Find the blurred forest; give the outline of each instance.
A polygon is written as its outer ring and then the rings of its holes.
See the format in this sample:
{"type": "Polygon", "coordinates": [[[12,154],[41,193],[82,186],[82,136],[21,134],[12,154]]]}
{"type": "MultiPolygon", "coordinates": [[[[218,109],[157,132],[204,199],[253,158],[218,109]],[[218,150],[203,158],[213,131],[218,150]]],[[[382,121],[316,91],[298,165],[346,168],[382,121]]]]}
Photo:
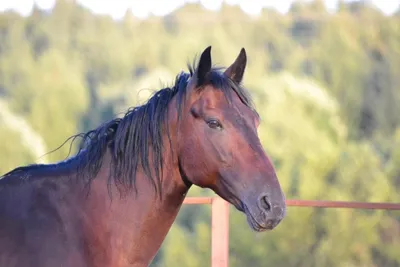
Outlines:
{"type": "MultiPolygon", "coordinates": [[[[113,20],[107,16],[93,14],[73,1],[59,0],[50,12],[35,8],[28,18],[9,11],[0,14],[0,174],[20,165],[35,162],[53,162],[64,159],[68,155],[69,144],[46,156],[41,156],[62,144],[69,136],[92,128],[146,99],[152,91],[172,83],[176,74],[208,45],[212,45],[213,60],[220,65],[231,64],[243,46],[248,52],[248,66],[243,83],[250,89],[262,118],[259,134],[266,150],[274,161],[283,188],[288,198],[309,199],[400,202],[400,11],[387,17],[367,1],[339,2],[337,13],[328,12],[322,1],[294,2],[288,14],[281,14],[271,9],[264,9],[259,17],[249,17],[236,6],[223,5],[219,12],[208,11],[198,4],[188,4],[165,17],[153,17],[143,20],[136,18],[128,11],[122,20],[113,20]]],[[[230,235],[230,267],[252,266],[319,267],[343,266],[384,267],[400,266],[400,213],[383,211],[328,210],[305,208],[289,208],[287,217],[273,232],[254,233],[248,226],[244,215],[232,208],[230,235]]],[[[210,251],[210,206],[184,206],[155,260],[152,267],[209,267],[210,251]]],[[[211,191],[192,188],[189,195],[211,195],[211,191]]]]}

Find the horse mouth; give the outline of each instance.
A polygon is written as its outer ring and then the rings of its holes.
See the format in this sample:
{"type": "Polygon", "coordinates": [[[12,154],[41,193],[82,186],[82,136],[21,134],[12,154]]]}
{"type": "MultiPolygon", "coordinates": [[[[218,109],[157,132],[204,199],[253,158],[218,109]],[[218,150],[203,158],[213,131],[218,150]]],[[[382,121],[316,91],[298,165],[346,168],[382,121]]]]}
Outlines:
{"type": "Polygon", "coordinates": [[[274,229],[277,224],[279,224],[280,219],[278,222],[274,222],[270,220],[267,220],[267,221],[263,223],[258,221],[244,202],[240,200],[241,199],[234,197],[230,198],[226,200],[231,203],[238,211],[243,212],[246,216],[247,221],[249,225],[254,231],[258,232],[262,232],[274,229]]]}
{"type": "Polygon", "coordinates": [[[244,213],[246,215],[247,221],[249,225],[253,230],[257,232],[261,232],[269,230],[272,230],[274,227],[275,226],[271,224],[263,225],[256,220],[246,205],[241,201],[237,199],[230,201],[237,210],[244,213]]]}
{"type": "Polygon", "coordinates": [[[247,221],[249,225],[254,231],[258,232],[262,232],[266,231],[271,230],[277,225],[271,222],[272,221],[267,221],[267,223],[261,223],[255,218],[251,212],[247,207],[245,204],[242,204],[244,212],[246,215],[247,221]]]}

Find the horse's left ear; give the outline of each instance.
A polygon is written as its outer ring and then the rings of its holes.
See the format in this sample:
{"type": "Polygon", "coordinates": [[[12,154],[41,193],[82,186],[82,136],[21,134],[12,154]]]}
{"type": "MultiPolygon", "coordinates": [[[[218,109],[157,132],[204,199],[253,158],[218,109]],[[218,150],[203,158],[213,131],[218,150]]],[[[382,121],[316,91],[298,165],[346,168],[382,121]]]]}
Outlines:
{"type": "Polygon", "coordinates": [[[196,86],[200,86],[204,83],[206,76],[211,69],[212,64],[211,55],[211,46],[210,46],[206,48],[201,55],[198,65],[196,73],[196,78],[197,82],[196,86]]]}
{"type": "Polygon", "coordinates": [[[224,74],[237,83],[241,83],[243,77],[247,62],[247,58],[245,49],[243,48],[242,48],[238,56],[232,65],[227,68],[224,73],[224,74]]]}

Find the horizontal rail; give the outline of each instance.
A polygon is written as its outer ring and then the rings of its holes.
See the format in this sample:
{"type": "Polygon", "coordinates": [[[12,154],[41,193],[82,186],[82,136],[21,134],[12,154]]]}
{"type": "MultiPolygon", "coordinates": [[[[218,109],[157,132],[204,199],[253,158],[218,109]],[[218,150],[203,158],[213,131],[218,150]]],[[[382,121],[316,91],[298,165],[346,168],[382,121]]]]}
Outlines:
{"type": "Polygon", "coordinates": [[[368,202],[361,202],[339,201],[327,201],[307,200],[287,200],[286,202],[288,206],[305,207],[331,208],[337,208],[360,209],[368,209],[389,210],[400,210],[400,203],[390,203],[368,202]]]}
{"type": "Polygon", "coordinates": [[[212,204],[213,198],[214,197],[186,197],[184,200],[184,204],[190,204],[188,205],[197,204],[212,204]]]}
{"type": "MultiPolygon", "coordinates": [[[[340,201],[332,201],[310,200],[295,200],[287,200],[286,202],[288,206],[301,207],[305,207],[328,208],[336,208],[359,209],[365,209],[386,210],[400,210],[400,203],[368,202],[362,202],[340,201]]],[[[188,197],[184,199],[184,204],[190,204],[188,205],[199,204],[212,204],[214,197],[188,197]]]]}

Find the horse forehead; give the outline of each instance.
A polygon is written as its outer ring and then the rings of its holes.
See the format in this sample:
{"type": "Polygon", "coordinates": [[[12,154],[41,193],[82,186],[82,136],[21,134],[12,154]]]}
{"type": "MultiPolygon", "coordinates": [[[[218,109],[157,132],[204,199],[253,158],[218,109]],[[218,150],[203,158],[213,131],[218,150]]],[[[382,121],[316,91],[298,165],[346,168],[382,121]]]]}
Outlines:
{"type": "Polygon", "coordinates": [[[218,89],[211,85],[210,85],[205,88],[205,89],[202,96],[205,97],[212,106],[221,108],[222,109],[232,109],[231,103],[229,102],[235,102],[240,101],[239,97],[233,92],[235,91],[229,92],[218,89]],[[234,101],[230,101],[227,99],[230,99],[234,101]]]}
{"type": "Polygon", "coordinates": [[[225,95],[228,93],[221,90],[216,89],[211,86],[205,90],[203,96],[209,101],[206,101],[209,105],[213,107],[221,110],[225,118],[233,120],[242,124],[248,122],[255,121],[256,117],[255,113],[247,106],[243,103],[237,94],[232,90],[229,96],[225,95]]]}
{"type": "Polygon", "coordinates": [[[232,123],[237,126],[241,128],[245,127],[246,128],[250,127],[252,123],[251,123],[254,119],[254,117],[251,112],[246,106],[242,104],[242,105],[235,103],[231,103],[228,108],[223,111],[225,119],[229,120],[232,123]]]}
{"type": "Polygon", "coordinates": [[[215,105],[222,105],[226,103],[227,103],[226,96],[225,98],[225,93],[221,90],[219,90],[212,86],[207,86],[204,91],[203,93],[203,97],[207,98],[209,100],[215,105]]]}

